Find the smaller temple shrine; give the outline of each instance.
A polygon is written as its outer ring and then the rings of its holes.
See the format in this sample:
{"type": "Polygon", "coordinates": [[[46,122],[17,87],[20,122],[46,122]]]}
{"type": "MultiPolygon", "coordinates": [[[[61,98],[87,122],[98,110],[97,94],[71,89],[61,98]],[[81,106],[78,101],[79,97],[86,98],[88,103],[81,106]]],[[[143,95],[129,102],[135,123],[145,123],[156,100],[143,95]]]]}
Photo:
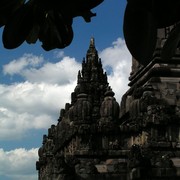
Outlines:
{"type": "Polygon", "coordinates": [[[127,163],[124,157],[127,156],[126,152],[122,151],[120,144],[120,128],[118,127],[119,115],[119,105],[114,97],[114,93],[108,84],[106,72],[103,71],[101,60],[98,56],[98,53],[95,47],[94,39],[92,38],[86,55],[86,59],[83,59],[82,64],[82,70],[78,72],[77,81],[77,85],[71,95],[71,104],[67,103],[64,109],[61,109],[57,125],[52,125],[48,131],[48,135],[44,135],[43,139],[43,143],[39,151],[39,160],[36,166],[39,173],[39,180],[87,179],[96,179],[97,177],[100,179],[114,178],[126,176],[126,168],[127,163]]]}

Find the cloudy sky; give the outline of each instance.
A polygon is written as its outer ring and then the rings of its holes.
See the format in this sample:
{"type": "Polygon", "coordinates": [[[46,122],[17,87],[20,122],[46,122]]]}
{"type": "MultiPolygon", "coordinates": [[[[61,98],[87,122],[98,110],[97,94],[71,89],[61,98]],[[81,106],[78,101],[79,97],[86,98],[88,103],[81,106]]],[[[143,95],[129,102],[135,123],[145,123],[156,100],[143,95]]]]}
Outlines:
{"type": "Polygon", "coordinates": [[[60,109],[65,107],[65,103],[70,102],[70,96],[77,83],[77,74],[81,67],[82,59],[86,56],[86,52],[89,46],[90,38],[94,36],[96,47],[103,64],[104,69],[108,74],[108,80],[115,94],[116,99],[120,104],[121,98],[128,88],[128,79],[131,67],[131,56],[128,51],[124,42],[122,28],[123,16],[126,0],[106,0],[103,4],[92,10],[98,14],[93,18],[91,23],[85,23],[83,19],[79,17],[73,21],[74,37],[72,44],[68,47],[64,49],[57,49],[47,52],[42,49],[40,43],[33,45],[24,44],[20,47],[14,50],[6,50],[0,42],[0,134],[0,179],[5,180],[37,180],[38,178],[35,168],[35,164],[38,159],[37,152],[42,143],[42,136],[47,133],[47,129],[53,124],[56,124],[59,116],[60,109]]]}

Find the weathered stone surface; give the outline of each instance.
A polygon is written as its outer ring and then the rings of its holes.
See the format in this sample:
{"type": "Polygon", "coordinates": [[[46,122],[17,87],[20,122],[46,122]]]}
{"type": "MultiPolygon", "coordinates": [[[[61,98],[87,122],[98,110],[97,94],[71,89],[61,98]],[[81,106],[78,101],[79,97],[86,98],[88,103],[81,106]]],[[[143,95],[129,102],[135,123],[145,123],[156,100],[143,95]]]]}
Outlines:
{"type": "Polygon", "coordinates": [[[102,65],[95,47],[94,39],[91,39],[90,45],[86,57],[82,63],[82,69],[78,74],[77,85],[71,95],[71,103],[65,105],[65,108],[61,110],[57,125],[52,125],[48,131],[48,135],[44,135],[43,143],[39,150],[39,159],[36,165],[39,175],[39,180],[53,180],[76,179],[99,180],[104,179],[133,180],[137,179],[150,180],[176,180],[180,178],[180,82],[180,54],[177,53],[175,57],[169,62],[163,62],[157,52],[161,50],[159,46],[160,42],[163,38],[162,32],[157,44],[157,50],[151,62],[145,66],[138,68],[134,64],[130,78],[129,89],[122,98],[120,107],[114,96],[114,91],[108,86],[107,77],[102,68],[102,65]]]}

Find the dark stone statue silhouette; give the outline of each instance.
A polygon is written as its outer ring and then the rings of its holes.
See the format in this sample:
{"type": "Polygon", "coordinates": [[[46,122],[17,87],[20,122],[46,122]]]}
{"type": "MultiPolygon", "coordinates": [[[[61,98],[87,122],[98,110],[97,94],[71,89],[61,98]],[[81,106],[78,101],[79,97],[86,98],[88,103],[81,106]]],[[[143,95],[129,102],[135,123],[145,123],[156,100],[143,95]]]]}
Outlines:
{"type": "MultiPolygon", "coordinates": [[[[38,40],[42,42],[42,46],[46,51],[57,48],[65,48],[73,41],[73,31],[72,27],[73,17],[82,16],[86,22],[90,22],[92,16],[97,15],[90,10],[103,2],[103,0],[52,0],[54,1],[46,0],[31,0],[27,1],[23,0],[1,0],[0,15],[0,27],[4,26],[3,35],[3,41],[4,47],[9,49],[16,48],[22,44],[25,40],[28,44],[34,43],[38,40]]],[[[128,48],[133,57],[142,65],[147,65],[152,59],[156,46],[157,30],[160,28],[170,27],[169,35],[164,45],[163,46],[161,55],[163,59],[167,60],[171,59],[180,43],[180,27],[179,23],[180,19],[180,0],[127,0],[127,3],[124,16],[124,23],[123,28],[125,40],[128,48]]]]}
{"type": "Polygon", "coordinates": [[[72,26],[73,18],[78,16],[82,16],[86,22],[91,22],[91,17],[97,15],[90,10],[104,1],[102,0],[27,0],[1,0],[0,15],[0,27],[4,26],[3,35],[3,43],[5,48],[11,49],[16,48],[22,44],[25,40],[28,44],[34,43],[38,40],[42,42],[42,47],[47,51],[52,49],[59,48],[64,48],[70,44],[73,38],[73,31],[72,26]]]}

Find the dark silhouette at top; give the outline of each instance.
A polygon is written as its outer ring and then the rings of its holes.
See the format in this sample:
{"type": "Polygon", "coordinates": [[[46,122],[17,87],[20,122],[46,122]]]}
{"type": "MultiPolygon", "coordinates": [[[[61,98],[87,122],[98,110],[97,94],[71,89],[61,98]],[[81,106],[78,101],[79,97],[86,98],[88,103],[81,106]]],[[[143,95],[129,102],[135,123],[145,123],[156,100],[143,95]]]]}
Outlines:
{"type": "Polygon", "coordinates": [[[162,52],[162,58],[166,60],[170,59],[173,55],[179,43],[180,35],[180,27],[179,23],[180,19],[180,0],[127,0],[127,5],[125,10],[124,19],[124,24],[123,28],[124,32],[125,40],[128,48],[134,58],[144,65],[148,64],[152,59],[153,53],[155,49],[156,45],[157,35],[157,29],[171,26],[175,26],[170,33],[169,37],[164,45],[162,52]]]}
{"type": "Polygon", "coordinates": [[[72,26],[73,18],[78,16],[82,16],[86,22],[91,22],[91,17],[97,15],[90,10],[104,1],[102,0],[27,0],[1,0],[0,15],[0,27],[4,26],[3,37],[3,43],[5,48],[10,49],[16,48],[22,44],[25,41],[30,44],[32,43],[36,43],[37,40],[41,41],[43,49],[48,50],[46,51],[56,48],[64,48],[70,44],[73,38],[73,33],[72,26]]]}
{"type": "MultiPolygon", "coordinates": [[[[27,0],[1,0],[0,15],[0,27],[4,26],[3,37],[3,43],[5,48],[11,49],[16,48],[22,44],[25,40],[28,44],[34,43],[38,40],[42,42],[43,49],[48,50],[67,47],[72,42],[73,36],[72,22],[74,17],[82,16],[86,22],[91,22],[91,17],[97,15],[91,12],[91,9],[97,6],[103,2],[103,0],[27,0]]],[[[171,26],[172,27],[167,39],[162,50],[162,59],[168,60],[173,56],[176,49],[179,45],[180,35],[180,0],[127,0],[127,5],[125,10],[123,27],[125,40],[128,48],[133,57],[143,65],[147,65],[152,59],[156,45],[157,35],[157,29],[171,26]]]]}

